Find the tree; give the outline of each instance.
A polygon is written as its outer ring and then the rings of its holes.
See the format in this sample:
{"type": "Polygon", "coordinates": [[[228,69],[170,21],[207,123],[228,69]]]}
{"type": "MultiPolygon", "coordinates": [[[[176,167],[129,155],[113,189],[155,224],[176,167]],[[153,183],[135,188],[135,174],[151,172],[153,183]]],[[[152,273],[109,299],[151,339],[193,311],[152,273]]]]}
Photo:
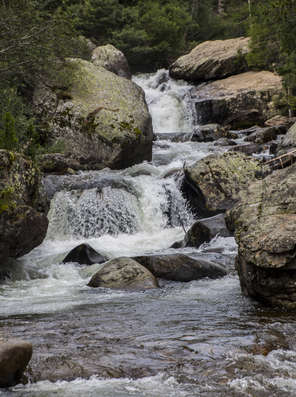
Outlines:
{"type": "Polygon", "coordinates": [[[253,4],[252,9],[251,26],[250,30],[251,36],[251,52],[248,56],[248,61],[251,67],[266,68],[280,73],[283,77],[283,81],[287,91],[287,103],[291,110],[296,110],[295,102],[296,90],[296,52],[295,48],[296,26],[296,0],[268,0],[268,2],[260,0],[255,4],[253,4]]]}

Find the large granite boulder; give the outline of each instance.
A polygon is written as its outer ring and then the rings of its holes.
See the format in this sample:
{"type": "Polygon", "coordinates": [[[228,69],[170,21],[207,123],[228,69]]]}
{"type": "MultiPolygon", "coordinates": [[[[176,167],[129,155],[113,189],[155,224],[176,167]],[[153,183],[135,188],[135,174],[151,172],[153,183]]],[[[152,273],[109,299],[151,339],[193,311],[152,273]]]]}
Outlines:
{"type": "Polygon", "coordinates": [[[0,387],[4,388],[8,387],[13,386],[20,382],[22,378],[25,369],[31,358],[32,354],[32,344],[28,342],[21,340],[16,340],[12,339],[5,341],[0,341],[0,387]]]}
{"type": "Polygon", "coordinates": [[[88,286],[95,288],[100,287],[116,289],[139,290],[144,290],[158,287],[158,283],[155,277],[144,267],[131,258],[122,257],[113,259],[105,263],[92,277],[88,284],[88,286]]]}
{"type": "MultiPolygon", "coordinates": [[[[62,85],[49,89],[43,86],[35,90],[34,97],[35,111],[45,126],[45,133],[49,138],[51,152],[55,150],[65,157],[78,161],[81,169],[99,169],[107,166],[114,169],[121,169],[146,160],[151,161],[153,132],[151,118],[148,111],[143,90],[134,83],[90,62],[79,59],[68,60],[66,71],[71,78],[62,85]]],[[[54,164],[48,167],[54,169],[54,164]]]]}
{"type": "Polygon", "coordinates": [[[177,59],[170,67],[170,74],[173,78],[182,79],[190,81],[203,81],[219,79],[240,73],[245,72],[248,68],[245,56],[249,50],[249,38],[240,37],[226,40],[207,41],[202,43],[197,46],[189,53],[177,59]]]}
{"type": "Polygon", "coordinates": [[[207,217],[222,213],[231,208],[237,202],[240,192],[256,179],[257,172],[260,172],[260,166],[258,161],[241,153],[227,152],[222,155],[218,154],[212,154],[190,166],[185,166],[184,171],[185,175],[182,186],[182,190],[184,194],[190,202],[193,210],[200,216],[207,217]]]}
{"type": "Polygon", "coordinates": [[[275,171],[264,179],[251,184],[249,189],[241,192],[241,200],[229,213],[227,219],[229,226],[235,230],[235,237],[238,244],[238,250],[237,267],[243,292],[250,296],[273,305],[280,305],[289,308],[296,308],[296,182],[296,164],[284,169],[275,171]]]}
{"type": "Polygon", "coordinates": [[[30,160],[26,159],[19,154],[0,149],[0,265],[6,261],[8,257],[17,258],[27,253],[42,242],[46,234],[48,223],[46,215],[47,211],[47,207],[40,187],[40,175],[30,160]]]}
{"type": "Polygon", "coordinates": [[[192,88],[191,93],[192,100],[194,101],[198,117],[199,124],[218,123],[224,125],[229,125],[234,128],[241,128],[264,123],[264,121],[275,115],[277,112],[273,103],[273,96],[281,93],[283,89],[282,84],[281,77],[274,73],[267,71],[262,71],[258,72],[248,72],[226,78],[205,84],[192,88]]]}
{"type": "Polygon", "coordinates": [[[93,64],[97,66],[101,66],[110,71],[116,74],[121,77],[125,77],[126,78],[131,79],[131,74],[127,60],[123,53],[110,44],[106,45],[97,47],[92,51],[92,55],[91,60],[93,64]]]}
{"type": "Polygon", "coordinates": [[[200,258],[196,259],[183,254],[166,254],[160,255],[156,254],[154,255],[139,256],[132,258],[136,261],[149,270],[156,277],[162,278],[167,280],[187,282],[207,277],[213,279],[225,276],[227,273],[224,266],[200,258]]]}

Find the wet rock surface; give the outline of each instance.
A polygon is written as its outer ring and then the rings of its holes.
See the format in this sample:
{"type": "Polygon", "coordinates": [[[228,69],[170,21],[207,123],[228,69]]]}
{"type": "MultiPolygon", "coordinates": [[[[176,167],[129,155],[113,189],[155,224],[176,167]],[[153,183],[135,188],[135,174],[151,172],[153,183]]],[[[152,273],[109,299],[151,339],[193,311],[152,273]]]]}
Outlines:
{"type": "Polygon", "coordinates": [[[9,339],[5,341],[0,340],[0,387],[4,388],[8,387],[13,386],[20,382],[22,378],[24,372],[32,356],[32,344],[28,342],[24,341],[20,339],[9,339]]]}
{"type": "Polygon", "coordinates": [[[238,38],[226,40],[207,41],[202,43],[197,46],[189,53],[177,59],[170,67],[170,74],[172,78],[183,79],[189,81],[204,81],[208,80],[219,79],[246,71],[248,68],[244,55],[249,52],[248,44],[250,39],[248,38],[242,37],[238,38]]]}
{"type": "Polygon", "coordinates": [[[16,258],[27,253],[42,242],[46,234],[48,223],[46,215],[48,209],[43,194],[40,183],[40,175],[30,160],[28,160],[16,153],[3,150],[0,150],[0,234],[1,238],[0,245],[0,264],[6,261],[8,257],[16,258]]]}
{"type": "Polygon", "coordinates": [[[73,262],[87,265],[98,264],[106,262],[108,258],[102,255],[92,248],[90,245],[86,244],[81,244],[70,251],[63,260],[63,263],[73,262]]]}
{"type": "Polygon", "coordinates": [[[208,242],[217,235],[224,237],[229,237],[231,234],[227,228],[223,214],[219,214],[213,217],[201,219],[193,224],[185,235],[183,243],[183,246],[187,247],[189,246],[198,248],[202,244],[205,242],[208,242]]]}
{"type": "Polygon", "coordinates": [[[225,276],[227,274],[225,268],[222,266],[203,259],[195,259],[183,254],[175,254],[159,255],[154,255],[133,257],[133,259],[140,263],[150,271],[157,277],[168,280],[186,282],[200,279],[205,277],[212,278],[217,278],[225,276]]]}
{"type": "Polygon", "coordinates": [[[88,286],[95,288],[99,287],[119,289],[136,290],[144,290],[158,287],[157,279],[144,267],[133,259],[127,258],[115,258],[105,263],[98,272],[94,274],[88,284],[88,286]]]}
{"type": "Polygon", "coordinates": [[[241,190],[246,189],[249,184],[256,179],[256,172],[260,170],[259,162],[240,153],[228,152],[222,155],[216,154],[208,156],[192,165],[184,168],[185,177],[182,188],[185,193],[189,191],[188,195],[191,202],[192,207],[198,208],[200,215],[206,217],[218,214],[224,212],[232,207],[238,199],[241,190]]]}
{"type": "Polygon", "coordinates": [[[296,184],[296,165],[294,164],[284,169],[275,171],[264,179],[250,185],[249,189],[242,192],[241,200],[229,213],[227,219],[228,223],[235,231],[235,235],[238,245],[238,253],[237,266],[243,292],[253,297],[273,305],[280,305],[289,308],[296,308],[295,272],[296,266],[295,254],[296,250],[296,221],[296,202],[295,198],[296,184]]]}

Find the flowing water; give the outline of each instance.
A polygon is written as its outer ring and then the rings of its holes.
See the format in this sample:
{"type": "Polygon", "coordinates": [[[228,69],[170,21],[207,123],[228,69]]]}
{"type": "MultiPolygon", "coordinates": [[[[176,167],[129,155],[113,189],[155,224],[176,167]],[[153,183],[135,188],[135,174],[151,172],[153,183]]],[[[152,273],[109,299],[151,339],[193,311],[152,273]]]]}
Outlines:
{"type": "MultiPolygon", "coordinates": [[[[169,80],[166,70],[155,74],[138,76],[134,80],[145,89],[148,104],[153,118],[154,130],[159,138],[154,144],[153,163],[143,163],[121,171],[84,172],[73,176],[48,176],[45,181],[46,190],[51,197],[50,224],[47,237],[43,244],[12,265],[11,277],[0,285],[0,334],[33,341],[34,353],[28,373],[29,383],[0,391],[0,397],[93,396],[97,397],[220,396],[296,396],[296,349],[294,336],[296,324],[293,314],[265,308],[242,296],[237,276],[231,267],[228,276],[215,280],[204,279],[185,283],[161,281],[161,289],[132,293],[103,289],[92,289],[86,286],[90,276],[88,267],[60,263],[69,250],[84,241],[107,257],[130,256],[152,252],[176,252],[169,246],[183,237],[184,231],[194,220],[179,189],[180,176],[184,161],[191,163],[218,149],[211,144],[196,143],[189,141],[197,119],[190,98],[190,86],[183,82],[169,80]],[[181,142],[175,142],[175,136],[182,136],[181,142]]],[[[236,253],[236,246],[233,238],[218,237],[196,250],[185,249],[188,255],[202,254],[226,263],[232,263],[236,253]]]]}

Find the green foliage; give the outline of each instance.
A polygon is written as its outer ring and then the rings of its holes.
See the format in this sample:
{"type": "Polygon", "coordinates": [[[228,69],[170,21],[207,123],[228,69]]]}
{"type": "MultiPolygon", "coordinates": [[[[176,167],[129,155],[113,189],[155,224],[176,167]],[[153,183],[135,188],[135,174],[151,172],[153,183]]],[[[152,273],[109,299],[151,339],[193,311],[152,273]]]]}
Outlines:
{"type": "Polygon", "coordinates": [[[18,146],[18,140],[16,135],[15,122],[15,121],[11,113],[7,112],[3,115],[1,122],[2,126],[2,129],[0,129],[0,147],[1,149],[12,150],[17,150],[18,146]]]}
{"type": "Polygon", "coordinates": [[[63,12],[61,8],[57,8],[53,13],[48,11],[44,6],[45,1],[23,0],[7,0],[0,3],[0,80],[2,84],[17,85],[25,83],[31,85],[41,80],[43,81],[53,79],[61,68],[65,58],[71,56],[84,56],[86,51],[85,46],[79,38],[74,29],[73,24],[69,17],[63,12]]]}
{"type": "Polygon", "coordinates": [[[296,0],[270,0],[266,1],[260,0],[253,5],[250,29],[251,39],[251,52],[248,56],[248,62],[251,67],[256,68],[265,68],[277,72],[283,76],[283,82],[287,92],[285,99],[286,107],[281,100],[282,109],[288,108],[292,111],[295,111],[296,81],[296,52],[295,48],[296,26],[296,0]]]}
{"type": "Polygon", "coordinates": [[[14,209],[16,205],[15,201],[13,200],[14,196],[14,189],[12,186],[8,186],[6,187],[0,191],[0,215],[4,212],[8,212],[14,209]]]}
{"type": "Polygon", "coordinates": [[[69,73],[65,71],[64,65],[67,57],[78,57],[85,58],[89,56],[89,50],[85,41],[74,28],[74,23],[66,10],[66,1],[42,0],[5,0],[0,3],[0,147],[11,150],[18,150],[30,156],[34,156],[46,143],[46,138],[39,128],[38,123],[33,116],[32,100],[34,88],[41,83],[54,89],[63,88],[69,80],[69,73]]]}

